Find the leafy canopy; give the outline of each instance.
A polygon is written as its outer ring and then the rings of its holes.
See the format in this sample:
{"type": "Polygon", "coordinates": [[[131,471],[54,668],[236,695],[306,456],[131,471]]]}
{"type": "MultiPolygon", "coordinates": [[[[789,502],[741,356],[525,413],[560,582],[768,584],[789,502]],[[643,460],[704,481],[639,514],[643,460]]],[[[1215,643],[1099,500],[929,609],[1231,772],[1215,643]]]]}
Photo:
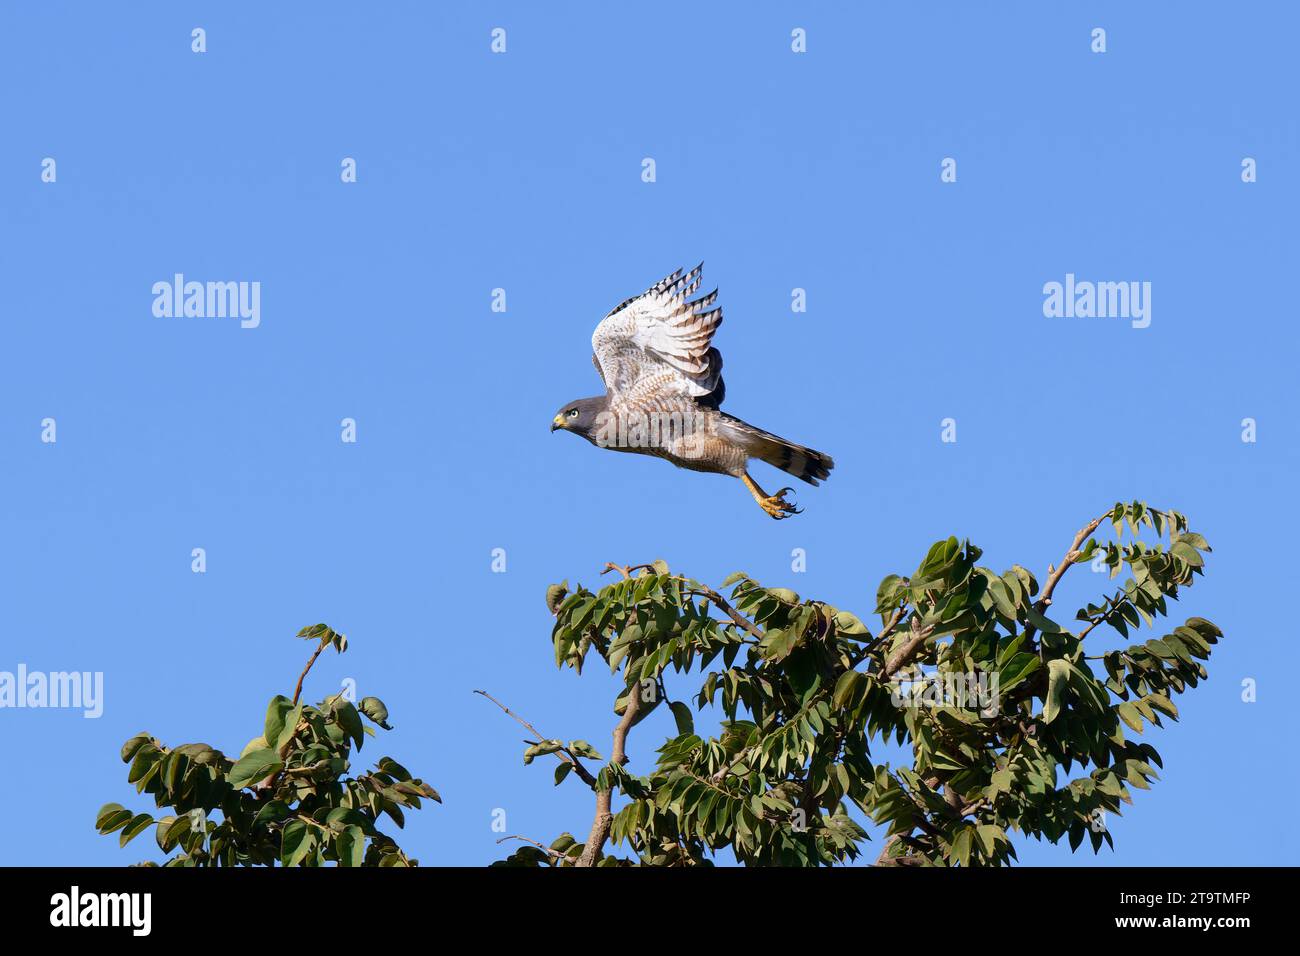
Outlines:
{"type": "Polygon", "coordinates": [[[158,818],[109,802],[98,811],[95,825],[101,834],[120,832],[121,847],[153,825],[158,847],[165,853],[179,852],[165,866],[221,866],[254,865],[318,866],[331,862],[344,866],[415,866],[393,839],[376,828],[384,813],[400,828],[404,826],[404,809],[419,809],[423,798],[441,801],[437,793],[390,757],[381,757],[374,770],[348,777],[352,748],[361,749],[365,737],[376,733],[362,718],[387,731],[388,711],[380,699],[368,696],[355,705],[339,693],[312,707],[298,702],[304,678],[321,652],[329,646],[342,654],[347,648],[347,638],[321,623],[298,632],[300,638],[318,642],[291,699],[277,694],[267,707],[262,735],[252,739],[235,761],[206,743],[196,743],[170,748],[144,732],[125,742],[121,758],[130,766],[127,781],[172,813],[158,818]]]}
{"type": "Polygon", "coordinates": [[[725,849],[748,865],[828,865],[856,859],[868,837],[850,809],[886,827],[877,865],[1005,865],[1015,858],[1013,834],[1035,835],[1077,849],[1086,837],[1095,851],[1113,841],[1104,817],[1131,801],[1131,788],[1147,789],[1162,762],[1154,746],[1128,737],[1179,714],[1172,698],[1207,677],[1204,662],[1222,632],[1197,616],[1160,636],[1128,645],[1130,636],[1168,614],[1171,602],[1201,574],[1208,545],[1180,513],[1123,502],[1086,524],[1042,584],[1020,564],[1000,573],[980,564],[980,548],[952,537],[934,544],[913,573],[888,575],[877,588],[874,630],[855,614],[737,574],[726,580],[730,598],[659,563],[618,570],[623,578],[597,590],[552,585],[546,600],[556,619],[552,639],[556,664],[580,672],[593,654],[619,677],[613,755],[593,773],[584,762],[605,760],[586,740],[530,739],[524,761],[554,754],[556,785],[573,778],[596,794],[596,815],[585,843],[566,833],[549,845],[529,839],[503,865],[701,865],[725,849]],[[1079,609],[1070,627],[1049,616],[1057,583],[1070,567],[1083,562],[1127,578],[1079,609]],[[631,727],[663,703],[671,709],[677,731],[659,747],[656,765],[642,776],[629,771],[624,746],[631,727]],[[870,744],[893,740],[911,749],[910,766],[874,760],[870,744]],[[1124,645],[1084,654],[1103,624],[1124,645]],[[695,719],[707,707],[720,707],[721,725],[701,735],[695,719]],[[671,697],[668,677],[698,680],[686,699],[671,697]],[[607,839],[629,854],[604,855],[607,839]],[[1114,541],[1098,540],[1104,526],[1114,527],[1114,541]]]}

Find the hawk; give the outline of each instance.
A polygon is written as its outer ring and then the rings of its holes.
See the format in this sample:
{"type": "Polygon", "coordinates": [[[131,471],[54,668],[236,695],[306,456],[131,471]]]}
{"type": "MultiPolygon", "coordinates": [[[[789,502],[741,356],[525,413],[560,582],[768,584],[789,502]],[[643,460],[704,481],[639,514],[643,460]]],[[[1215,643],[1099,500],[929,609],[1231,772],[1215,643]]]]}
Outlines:
{"type": "Polygon", "coordinates": [[[831,456],[788,441],[719,410],[725,394],[721,355],[710,343],[723,317],[716,304],[717,291],[692,299],[701,284],[701,265],[684,274],[680,268],[639,295],[621,302],[597,326],[592,337],[594,363],[606,389],[605,395],[568,401],[553,418],[551,431],[564,430],[579,435],[599,447],[659,457],[692,471],[731,475],[741,480],[764,511],[778,521],[801,510],[785,498],[791,487],[769,495],[747,474],[750,459],[762,460],[816,487],[835,466],[831,456]]]}

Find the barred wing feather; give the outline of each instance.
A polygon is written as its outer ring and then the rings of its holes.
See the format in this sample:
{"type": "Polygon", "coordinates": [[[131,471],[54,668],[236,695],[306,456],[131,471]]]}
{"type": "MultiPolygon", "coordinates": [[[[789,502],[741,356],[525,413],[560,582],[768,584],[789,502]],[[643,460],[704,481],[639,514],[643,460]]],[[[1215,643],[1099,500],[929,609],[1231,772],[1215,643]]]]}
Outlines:
{"type": "Polygon", "coordinates": [[[646,292],[622,302],[597,325],[592,340],[595,363],[607,388],[617,397],[685,397],[700,400],[721,390],[721,355],[709,344],[722,319],[721,307],[716,307],[717,290],[692,300],[700,284],[702,264],[684,274],[680,269],[651,286],[646,292]]]}

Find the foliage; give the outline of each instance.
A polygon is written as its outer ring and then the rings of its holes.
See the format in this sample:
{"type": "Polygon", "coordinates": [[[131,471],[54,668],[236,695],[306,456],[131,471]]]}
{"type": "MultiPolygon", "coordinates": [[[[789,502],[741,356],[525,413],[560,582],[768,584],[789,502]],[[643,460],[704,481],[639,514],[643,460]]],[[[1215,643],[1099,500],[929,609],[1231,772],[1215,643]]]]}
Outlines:
{"type": "Polygon", "coordinates": [[[1087,838],[1095,852],[1113,840],[1104,819],[1132,800],[1130,788],[1147,789],[1162,761],[1154,747],[1128,738],[1179,714],[1172,698],[1207,677],[1203,662],[1222,633],[1211,622],[1194,616],[1161,637],[1085,655],[1103,624],[1120,639],[1155,623],[1200,573],[1209,547],[1180,514],[1135,502],[1117,505],[1082,528],[1043,586],[1020,564],[1000,573],[980,565],[981,549],[952,537],[933,544],[913,574],[887,576],[877,589],[875,633],[855,614],[737,574],[726,580],[731,599],[692,579],[672,574],[664,563],[619,569],[624,578],[595,591],[554,584],[547,594],[556,664],[580,672],[594,654],[619,676],[614,755],[594,774],[582,762],[604,760],[583,741],[530,740],[524,762],[555,754],[557,784],[574,777],[597,794],[597,815],[585,845],[567,833],[548,847],[533,840],[498,865],[706,865],[723,849],[748,865],[827,865],[855,860],[868,837],[850,809],[886,827],[878,865],[1006,865],[1015,858],[1013,834],[1035,835],[1076,848],[1087,838]],[[1077,611],[1075,631],[1048,616],[1055,587],[1069,566],[1089,562],[1125,582],[1077,611]],[[627,767],[618,735],[664,702],[677,723],[649,774],[635,775],[627,767]],[[913,755],[907,767],[873,760],[871,742],[904,743],[913,755]],[[669,673],[700,680],[688,700],[669,697],[669,673]],[[707,706],[721,708],[721,725],[710,735],[697,733],[696,716],[707,706]],[[602,855],[606,838],[632,854],[624,858],[602,855]],[[1114,541],[1098,541],[1098,530],[1113,525],[1114,541]],[[616,815],[609,810],[615,791],[624,799],[616,815]],[[1137,538],[1148,529],[1156,536],[1151,546],[1137,538]]]}
{"type": "Polygon", "coordinates": [[[204,742],[168,748],[145,732],[124,743],[121,758],[130,766],[127,781],[173,813],[156,819],[148,813],[135,814],[116,803],[105,804],[97,813],[96,828],[106,834],[120,831],[121,847],[152,825],[162,852],[180,851],[165,866],[218,866],[257,865],[320,866],[332,861],[341,866],[415,866],[393,839],[376,828],[384,813],[400,828],[404,826],[404,809],[419,809],[423,797],[441,802],[437,793],[390,757],[381,757],[374,770],[349,778],[351,748],[361,749],[364,738],[376,734],[362,719],[389,730],[387,709],[378,698],[368,696],[355,705],[339,693],[314,706],[298,703],[303,680],[318,656],[328,646],[343,654],[347,639],[322,623],[302,629],[296,636],[317,643],[292,699],[278,695],[268,705],[262,735],[250,741],[235,761],[204,742]]]}

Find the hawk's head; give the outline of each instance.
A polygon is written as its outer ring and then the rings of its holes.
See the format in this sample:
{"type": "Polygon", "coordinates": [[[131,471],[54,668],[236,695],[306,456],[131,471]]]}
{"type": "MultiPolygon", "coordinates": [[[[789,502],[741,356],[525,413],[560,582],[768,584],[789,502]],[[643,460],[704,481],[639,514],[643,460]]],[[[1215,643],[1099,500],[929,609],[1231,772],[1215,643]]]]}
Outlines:
{"type": "Polygon", "coordinates": [[[553,418],[551,426],[552,433],[558,429],[567,430],[594,442],[603,422],[601,418],[602,413],[608,410],[608,395],[575,400],[565,404],[553,418]]]}

